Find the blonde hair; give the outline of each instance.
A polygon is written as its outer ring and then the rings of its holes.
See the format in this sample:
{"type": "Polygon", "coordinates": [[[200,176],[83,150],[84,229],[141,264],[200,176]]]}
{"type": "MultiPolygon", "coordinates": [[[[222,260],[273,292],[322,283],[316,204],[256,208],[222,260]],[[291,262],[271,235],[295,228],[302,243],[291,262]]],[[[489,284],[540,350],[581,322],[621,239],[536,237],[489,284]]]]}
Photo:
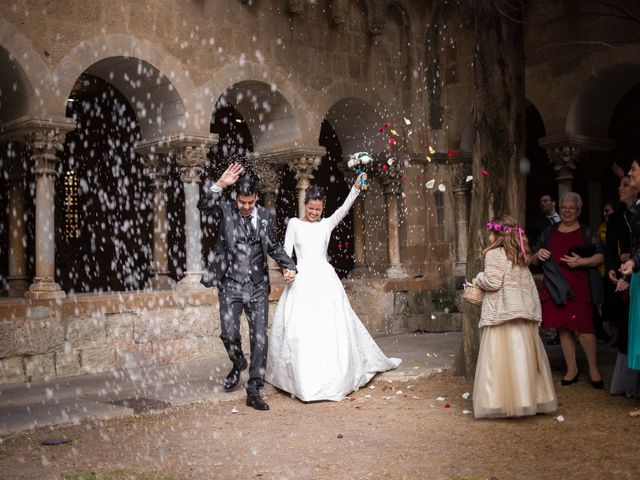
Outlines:
{"type": "Polygon", "coordinates": [[[530,249],[527,238],[522,227],[517,226],[515,219],[509,215],[504,214],[497,217],[493,220],[487,222],[487,227],[495,236],[495,240],[482,251],[483,256],[489,251],[493,249],[500,248],[504,248],[507,258],[515,265],[528,266],[529,262],[530,249]]]}

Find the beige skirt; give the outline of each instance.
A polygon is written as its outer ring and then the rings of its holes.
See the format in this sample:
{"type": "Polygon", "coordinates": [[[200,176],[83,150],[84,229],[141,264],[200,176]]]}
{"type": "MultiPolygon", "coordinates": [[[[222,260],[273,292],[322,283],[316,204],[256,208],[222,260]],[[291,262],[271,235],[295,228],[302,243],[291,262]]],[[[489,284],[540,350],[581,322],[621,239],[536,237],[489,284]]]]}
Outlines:
{"type": "Polygon", "coordinates": [[[538,332],[538,326],[534,321],[516,319],[494,326],[482,327],[481,338],[473,392],[473,406],[475,418],[515,417],[554,412],[557,408],[557,400],[547,355],[538,332]]]}

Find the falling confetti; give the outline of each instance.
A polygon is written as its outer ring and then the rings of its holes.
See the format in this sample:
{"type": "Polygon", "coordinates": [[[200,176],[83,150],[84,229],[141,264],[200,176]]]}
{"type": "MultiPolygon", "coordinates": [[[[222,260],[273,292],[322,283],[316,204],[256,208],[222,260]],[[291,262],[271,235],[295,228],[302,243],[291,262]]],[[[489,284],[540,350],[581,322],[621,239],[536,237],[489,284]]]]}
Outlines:
{"type": "Polygon", "coordinates": [[[429,180],[425,185],[427,189],[430,189],[434,187],[435,183],[435,179],[431,179],[433,180],[429,180]]]}
{"type": "Polygon", "coordinates": [[[466,409],[461,412],[465,415],[467,415],[473,413],[469,410],[466,410],[466,409]]]}
{"type": "Polygon", "coordinates": [[[465,180],[467,183],[473,180],[473,176],[472,175],[468,175],[465,180]]]}
{"type": "Polygon", "coordinates": [[[445,403],[444,406],[444,408],[450,408],[451,406],[449,403],[445,403]]]}
{"type": "Polygon", "coordinates": [[[390,133],[394,135],[394,136],[398,136],[398,134],[394,129],[390,129],[390,133]]]}
{"type": "Polygon", "coordinates": [[[446,186],[443,184],[439,184],[438,186],[438,190],[441,192],[445,192],[446,190],[446,186]]]}
{"type": "Polygon", "coordinates": [[[556,417],[555,417],[558,422],[563,422],[565,420],[564,417],[565,416],[559,415],[556,417]]]}
{"type": "Polygon", "coordinates": [[[447,153],[447,155],[450,159],[451,158],[455,157],[455,152],[451,149],[449,149],[447,153]]]}
{"type": "Polygon", "coordinates": [[[488,176],[489,176],[489,175],[488,171],[484,170],[483,171],[482,169],[481,174],[488,176]]]}
{"type": "Polygon", "coordinates": [[[429,156],[426,156],[426,160],[429,162],[433,161],[431,160],[433,159],[429,156]]]}
{"type": "Polygon", "coordinates": [[[395,138],[389,138],[389,144],[394,145],[396,144],[396,142],[395,138]]]}
{"type": "Polygon", "coordinates": [[[470,393],[468,392],[466,392],[462,394],[462,398],[466,400],[467,399],[470,397],[470,393]]]}
{"type": "Polygon", "coordinates": [[[404,120],[404,121],[407,126],[411,125],[411,121],[405,117],[404,120]]]}

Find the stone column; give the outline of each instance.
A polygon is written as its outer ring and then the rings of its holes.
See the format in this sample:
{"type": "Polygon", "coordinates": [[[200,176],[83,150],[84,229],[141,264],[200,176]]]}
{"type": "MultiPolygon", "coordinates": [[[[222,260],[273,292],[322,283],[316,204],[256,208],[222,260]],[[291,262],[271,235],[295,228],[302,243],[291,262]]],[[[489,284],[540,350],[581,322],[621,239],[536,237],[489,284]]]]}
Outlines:
{"type": "Polygon", "coordinates": [[[30,153],[31,160],[34,164],[34,171],[36,178],[35,250],[35,277],[25,296],[30,298],[41,299],[62,298],[66,296],[59,284],[55,282],[55,178],[57,174],[58,152],[63,150],[64,134],[54,130],[45,129],[34,132],[27,135],[27,147],[30,153]]]}
{"type": "Polygon", "coordinates": [[[348,275],[349,278],[361,278],[369,275],[369,270],[366,262],[365,239],[365,231],[366,225],[364,204],[366,196],[366,191],[361,190],[359,195],[354,204],[353,226],[354,230],[354,267],[348,275]]]}
{"type": "Polygon", "coordinates": [[[468,189],[467,176],[471,174],[471,167],[469,162],[462,161],[454,167],[454,187],[453,191],[455,199],[456,242],[456,251],[454,269],[454,275],[464,277],[466,270],[466,264],[468,240],[468,214],[467,210],[468,189]]]}
{"type": "Polygon", "coordinates": [[[298,202],[298,213],[299,217],[303,217],[305,214],[304,200],[305,196],[305,191],[310,185],[310,181],[313,177],[312,172],[320,165],[321,156],[315,156],[305,156],[292,160],[288,162],[289,167],[294,171],[297,180],[298,202]]]}
{"type": "Polygon", "coordinates": [[[573,172],[576,168],[580,153],[580,147],[572,145],[565,145],[563,146],[553,146],[547,149],[547,153],[556,173],[556,178],[558,186],[558,198],[568,192],[572,191],[572,181],[574,177],[573,172]]]}
{"type": "Polygon", "coordinates": [[[166,190],[165,185],[167,177],[167,166],[164,156],[158,154],[152,151],[148,154],[146,165],[153,182],[154,192],[153,261],[152,271],[153,275],[147,284],[151,289],[158,290],[174,289],[175,283],[168,275],[168,260],[167,227],[166,190]]]}
{"type": "MultiPolygon", "coordinates": [[[[262,197],[264,206],[275,215],[277,195],[280,184],[280,176],[277,165],[268,162],[262,159],[258,159],[253,165],[253,170],[258,180],[259,187],[262,197]]],[[[267,260],[269,271],[270,283],[284,283],[284,279],[280,267],[275,260],[268,256],[267,260]]]]}
{"type": "Polygon", "coordinates": [[[395,181],[388,181],[384,183],[384,192],[386,205],[387,223],[388,247],[388,261],[389,265],[384,274],[389,278],[402,278],[407,276],[405,269],[401,264],[399,240],[398,196],[401,190],[395,181]]]}
{"type": "Polygon", "coordinates": [[[24,151],[18,151],[16,142],[10,142],[5,145],[9,169],[9,205],[8,254],[8,297],[23,297],[29,286],[27,277],[25,243],[26,238],[25,219],[25,174],[22,155],[24,151]]]}
{"type": "Polygon", "coordinates": [[[184,291],[191,291],[204,290],[205,288],[200,282],[203,272],[201,216],[197,206],[200,193],[201,177],[206,159],[208,148],[200,146],[186,146],[177,153],[177,160],[180,168],[185,198],[185,228],[186,270],[183,278],[177,284],[177,290],[184,291]]]}

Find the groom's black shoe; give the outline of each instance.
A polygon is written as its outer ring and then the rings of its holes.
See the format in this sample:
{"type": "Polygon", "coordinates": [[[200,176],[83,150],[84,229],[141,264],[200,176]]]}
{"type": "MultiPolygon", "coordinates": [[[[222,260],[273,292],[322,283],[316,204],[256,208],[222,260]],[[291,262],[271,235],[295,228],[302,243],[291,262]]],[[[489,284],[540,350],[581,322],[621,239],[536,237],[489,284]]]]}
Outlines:
{"type": "Polygon", "coordinates": [[[269,410],[269,406],[261,397],[259,393],[247,393],[246,406],[250,406],[257,410],[269,410]]]}
{"type": "Polygon", "coordinates": [[[230,391],[236,387],[240,379],[241,372],[247,368],[247,363],[246,359],[242,358],[242,360],[238,366],[234,366],[229,373],[226,378],[223,384],[225,391],[230,391]]]}

